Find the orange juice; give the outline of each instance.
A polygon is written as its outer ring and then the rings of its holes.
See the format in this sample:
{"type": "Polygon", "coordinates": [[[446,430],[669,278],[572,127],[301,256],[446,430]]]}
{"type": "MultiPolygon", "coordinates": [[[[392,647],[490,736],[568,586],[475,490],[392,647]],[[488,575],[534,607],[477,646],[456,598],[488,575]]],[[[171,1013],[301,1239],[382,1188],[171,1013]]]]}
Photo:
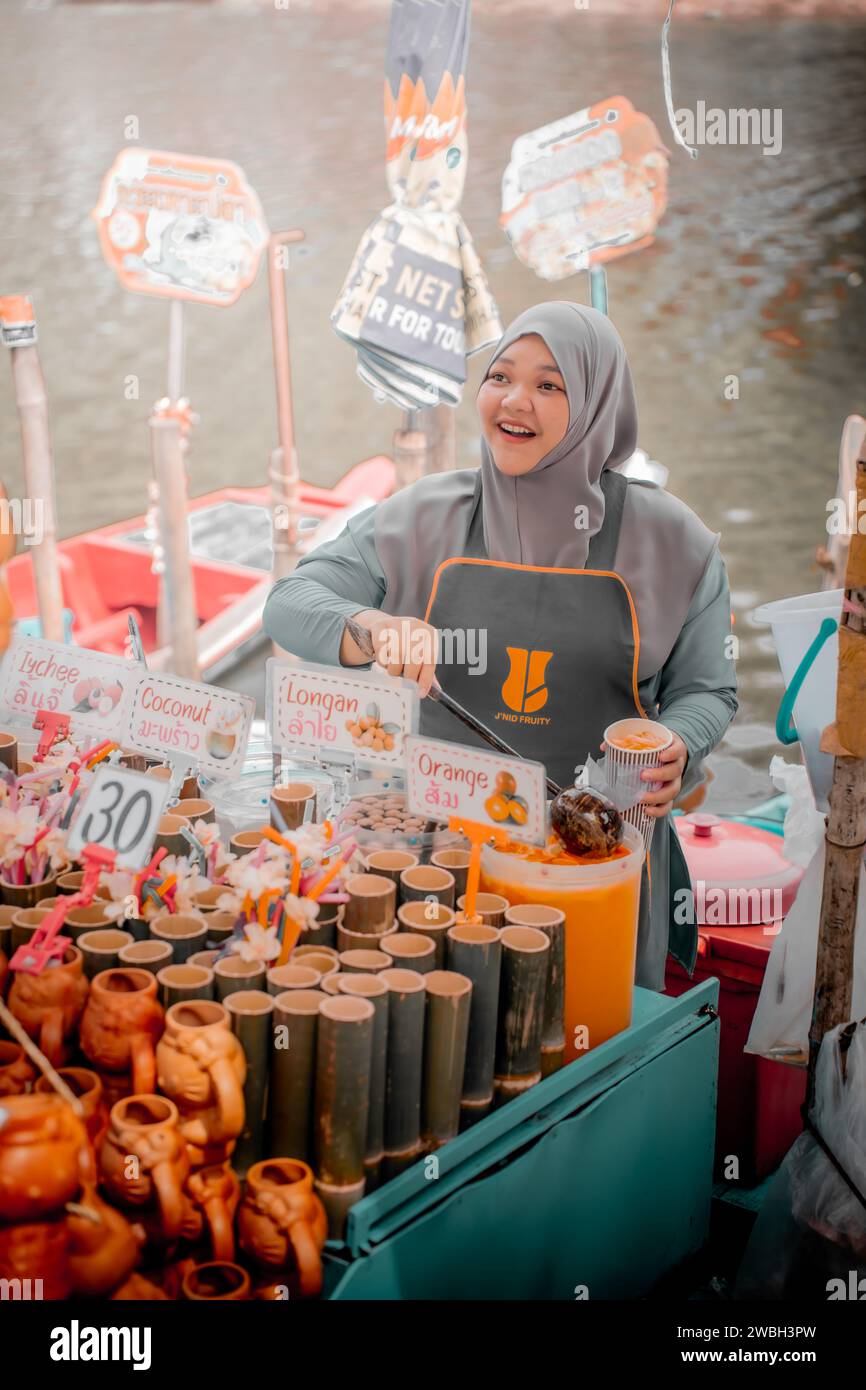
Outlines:
{"type": "Polygon", "coordinates": [[[541,904],[559,908],[565,913],[565,1061],[573,1061],[631,1024],[641,876],[644,857],[643,839],[633,826],[625,825],[623,844],[613,856],[601,860],[579,859],[569,855],[514,843],[501,851],[484,846],[481,864],[481,888],[505,896],[511,904],[541,904]]]}

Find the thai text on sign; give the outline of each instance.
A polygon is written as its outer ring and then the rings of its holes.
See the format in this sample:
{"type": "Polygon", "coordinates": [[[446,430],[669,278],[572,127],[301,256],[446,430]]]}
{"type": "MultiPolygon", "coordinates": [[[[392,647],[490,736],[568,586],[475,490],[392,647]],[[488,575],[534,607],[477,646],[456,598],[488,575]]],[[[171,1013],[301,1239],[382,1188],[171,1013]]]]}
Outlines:
{"type": "Polygon", "coordinates": [[[405,760],[405,739],[418,725],[418,693],[414,682],[389,677],[381,678],[362,671],[347,675],[343,669],[310,663],[291,664],[272,659],[268,663],[267,698],[268,722],[274,749],[306,749],[321,754],[350,754],[360,764],[402,766],[405,760]]]}
{"type": "Polygon", "coordinates": [[[412,812],[441,820],[455,817],[506,831],[512,838],[538,844],[545,843],[547,838],[546,773],[544,764],[512,758],[447,741],[414,736],[406,740],[406,803],[412,812]]]}
{"type": "Polygon", "coordinates": [[[4,656],[0,676],[0,705],[5,719],[31,726],[37,714],[42,710],[68,715],[71,736],[94,735],[122,741],[128,728],[131,701],[141,675],[141,667],[124,659],[78,647],[36,638],[16,636],[4,656]]]}
{"type": "Polygon", "coordinates": [[[254,698],[174,676],[147,674],[138,678],[132,705],[128,742],[136,750],[196,766],[212,776],[230,775],[239,771],[242,765],[255,708],[254,698]]]}

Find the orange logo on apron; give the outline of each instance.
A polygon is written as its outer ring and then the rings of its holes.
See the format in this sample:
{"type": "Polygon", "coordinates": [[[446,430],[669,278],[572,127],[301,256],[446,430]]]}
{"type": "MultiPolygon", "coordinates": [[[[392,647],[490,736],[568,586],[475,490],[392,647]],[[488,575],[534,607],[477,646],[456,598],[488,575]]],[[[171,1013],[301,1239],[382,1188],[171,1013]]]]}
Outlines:
{"type": "Polygon", "coordinates": [[[517,713],[531,714],[543,708],[548,698],[548,690],[544,683],[547,664],[554,653],[547,651],[529,651],[525,649],[508,647],[506,651],[510,661],[510,669],[501,689],[501,696],[508,708],[517,713]]]}

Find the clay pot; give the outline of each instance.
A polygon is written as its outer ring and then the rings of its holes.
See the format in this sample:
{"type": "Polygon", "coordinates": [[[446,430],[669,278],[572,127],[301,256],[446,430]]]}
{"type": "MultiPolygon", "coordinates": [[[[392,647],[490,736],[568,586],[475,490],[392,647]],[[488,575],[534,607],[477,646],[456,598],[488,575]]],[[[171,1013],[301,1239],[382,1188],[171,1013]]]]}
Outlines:
{"type": "Polygon", "coordinates": [[[245,1253],[272,1276],[284,1271],[295,1273],[300,1296],[309,1297],[319,1295],[322,1287],[321,1251],[327,1237],[327,1218],[324,1206],[313,1190],[313,1173],[309,1166],[295,1159],[275,1158],[256,1163],[248,1170],[246,1191],[238,1213],[237,1223],[239,1244],[245,1253]]]}
{"type": "Polygon", "coordinates": [[[234,1219],[241,1196],[241,1185],[236,1173],[225,1163],[194,1169],[190,1174],[186,1187],[187,1195],[201,1212],[208,1229],[213,1259],[220,1261],[233,1261],[235,1256],[234,1219]]]}
{"type": "Polygon", "coordinates": [[[0,1041],[0,1097],[24,1094],[29,1090],[37,1074],[21,1045],[15,1042],[0,1041]]]}
{"type": "Polygon", "coordinates": [[[182,1284],[182,1295],[184,1299],[195,1301],[239,1301],[251,1298],[251,1284],[248,1274],[239,1265],[225,1261],[216,1261],[194,1266],[184,1277],[182,1284]]]}
{"type": "Polygon", "coordinates": [[[186,1204],[183,1190],[190,1171],[189,1157],[179,1126],[179,1116],[176,1106],[167,1098],[153,1094],[135,1094],[117,1102],[111,1109],[108,1130],[100,1153],[100,1168],[103,1185],[110,1196],[124,1207],[157,1209],[161,1235],[167,1243],[181,1236],[186,1214],[186,1204]],[[129,1163],[131,1158],[139,1160],[136,1164],[129,1163]]]}
{"type": "Polygon", "coordinates": [[[157,1048],[156,1057],[159,1088],[178,1106],[182,1136],[192,1147],[191,1158],[194,1164],[217,1162],[227,1156],[243,1129],[245,1116],[243,1090],[246,1073],[246,1062],[242,1045],[232,1031],[229,1014],[222,1004],[208,1000],[189,1000],[175,1004],[167,1011],[164,1032],[157,1048]]]}
{"type": "MultiPolygon", "coordinates": [[[[92,1145],[97,1150],[108,1124],[108,1109],[102,1080],[96,1072],[85,1068],[73,1067],[60,1068],[58,1073],[82,1104],[83,1110],[82,1119],[92,1145]]],[[[43,1076],[38,1079],[34,1088],[36,1093],[54,1095],[55,1091],[49,1079],[43,1076]]]]}
{"type": "Polygon", "coordinates": [[[68,1247],[68,1261],[72,1293],[84,1297],[105,1297],[124,1282],[132,1272],[140,1256],[140,1242],[128,1220],[100,1197],[94,1188],[86,1187],[76,1205],[85,1210],[70,1213],[67,1219],[68,1247]],[[85,1215],[85,1211],[99,1218],[97,1222],[85,1215]]]}
{"type": "Polygon", "coordinates": [[[120,968],[104,971],[94,977],[80,1026],[80,1044],[85,1056],[102,1072],[131,1074],[133,1092],[153,1091],[156,1077],[155,1046],[164,1028],[164,1012],[157,999],[157,978],[146,970],[135,968],[120,968]]]}
{"type": "Polygon", "coordinates": [[[55,892],[59,874],[55,873],[35,884],[13,884],[0,876],[0,896],[5,904],[20,908],[31,908],[44,898],[53,896],[55,892]]]}
{"type": "Polygon", "coordinates": [[[69,1298],[72,1288],[68,1257],[68,1233],[65,1221],[59,1216],[49,1221],[36,1223],[0,1224],[0,1280],[21,1280],[23,1296],[41,1300],[63,1300],[69,1298]]]}
{"type": "Polygon", "coordinates": [[[38,975],[17,971],[9,993],[9,1007],[11,1011],[55,1067],[63,1064],[66,1059],[66,1043],[74,1034],[88,995],[88,983],[83,973],[82,953],[71,945],[65,951],[62,963],[45,969],[38,975]]]}
{"type": "Polygon", "coordinates": [[[90,1163],[89,1144],[84,1124],[58,1095],[37,1094],[5,1097],[0,1111],[0,1221],[29,1222],[56,1214],[77,1194],[90,1163]]]}

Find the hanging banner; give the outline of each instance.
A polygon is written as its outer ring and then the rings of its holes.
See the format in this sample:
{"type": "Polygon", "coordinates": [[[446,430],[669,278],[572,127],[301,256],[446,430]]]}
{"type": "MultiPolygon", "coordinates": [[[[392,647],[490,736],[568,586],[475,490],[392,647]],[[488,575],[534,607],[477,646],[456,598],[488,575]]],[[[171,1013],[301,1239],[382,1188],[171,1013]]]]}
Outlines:
{"type": "Polygon", "coordinates": [[[35,717],[42,709],[69,716],[70,736],[88,734],[123,742],[128,730],[132,699],[141,674],[141,666],[121,658],[82,648],[31,637],[15,636],[4,655],[0,672],[0,701],[4,719],[32,726],[35,717]]]}
{"type": "Polygon", "coordinates": [[[130,720],[129,745],[137,751],[195,766],[210,776],[227,776],[239,772],[242,766],[255,709],[255,699],[217,687],[171,675],[146,673],[138,679],[133,699],[130,720]]]}
{"type": "Polygon", "coordinates": [[[547,838],[546,771],[543,764],[480,750],[448,741],[412,736],[406,739],[406,800],[409,810],[417,815],[440,819],[456,817],[505,831],[514,839],[543,845],[547,838]]]}
{"type": "Polygon", "coordinates": [[[96,219],[103,256],[126,290],[223,306],[232,305],[254,281],[269,233],[259,201],[239,167],[232,162],[130,147],[119,153],[103,181],[98,202],[91,215],[96,219]]]}
{"type": "Polygon", "coordinates": [[[651,244],[657,224],[666,209],[668,153],[651,118],[636,111],[628,98],[615,96],[521,136],[515,141],[502,184],[502,212],[500,220],[519,259],[543,279],[557,280],[651,244]]]}
{"type": "Polygon", "coordinates": [[[359,376],[380,396],[406,409],[460,401],[466,376],[466,357],[498,341],[502,326],[469,231],[457,211],[466,175],[465,70],[469,36],[469,0],[392,0],[385,88],[386,172],[393,201],[364,233],[331,318],[334,330],[357,348],[359,376]]]}
{"type": "Polygon", "coordinates": [[[348,669],[310,663],[294,664],[271,658],[267,663],[267,721],[274,749],[303,750],[325,757],[335,754],[349,754],[359,766],[403,766],[406,757],[405,740],[418,726],[419,699],[415,682],[376,675],[360,670],[349,674],[348,669]]]}

